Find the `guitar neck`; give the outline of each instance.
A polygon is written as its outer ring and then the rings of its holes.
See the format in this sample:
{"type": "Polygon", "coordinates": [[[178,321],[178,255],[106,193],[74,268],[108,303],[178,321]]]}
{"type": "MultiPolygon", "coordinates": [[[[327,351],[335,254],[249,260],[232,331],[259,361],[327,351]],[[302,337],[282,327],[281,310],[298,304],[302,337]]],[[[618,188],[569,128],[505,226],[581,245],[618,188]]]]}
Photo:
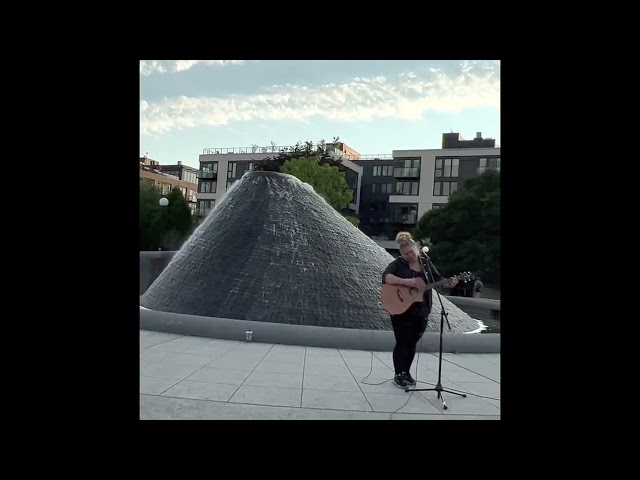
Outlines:
{"type": "Polygon", "coordinates": [[[434,283],[428,284],[424,287],[419,290],[423,291],[427,291],[427,290],[442,286],[443,285],[448,282],[449,279],[443,279],[434,283]]]}

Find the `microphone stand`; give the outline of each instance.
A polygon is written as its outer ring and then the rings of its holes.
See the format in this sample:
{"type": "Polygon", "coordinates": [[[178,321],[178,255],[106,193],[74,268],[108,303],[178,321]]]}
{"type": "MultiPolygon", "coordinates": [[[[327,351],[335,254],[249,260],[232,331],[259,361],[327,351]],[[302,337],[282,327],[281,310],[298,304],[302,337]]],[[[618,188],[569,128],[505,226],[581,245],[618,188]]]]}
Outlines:
{"type": "MultiPolygon", "coordinates": [[[[439,343],[439,363],[437,384],[436,384],[435,388],[405,388],[405,392],[414,391],[437,391],[437,398],[441,400],[445,410],[448,408],[442,395],[442,391],[454,394],[466,398],[466,394],[456,392],[443,388],[441,380],[442,368],[443,340],[443,335],[444,321],[446,317],[448,329],[451,330],[448,318],[448,314],[445,310],[441,297],[438,291],[436,289],[436,293],[440,302],[441,308],[439,343]]],[[[432,281],[435,281],[430,264],[430,259],[423,250],[422,255],[423,253],[427,260],[427,265],[432,281]]],[[[423,261],[420,255],[419,256],[420,262],[428,284],[429,275],[427,276],[423,261]]]]}

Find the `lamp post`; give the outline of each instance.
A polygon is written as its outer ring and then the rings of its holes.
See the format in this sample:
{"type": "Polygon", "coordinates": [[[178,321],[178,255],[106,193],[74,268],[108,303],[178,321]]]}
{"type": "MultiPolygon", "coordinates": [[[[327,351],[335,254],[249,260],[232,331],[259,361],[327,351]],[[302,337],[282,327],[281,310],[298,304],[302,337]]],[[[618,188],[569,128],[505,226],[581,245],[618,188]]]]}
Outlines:
{"type": "MultiPolygon", "coordinates": [[[[161,197],[159,201],[159,205],[162,207],[167,207],[169,203],[169,202],[168,198],[164,197],[161,197]]],[[[159,246],[158,251],[160,251],[163,249],[160,247],[159,246]]]]}

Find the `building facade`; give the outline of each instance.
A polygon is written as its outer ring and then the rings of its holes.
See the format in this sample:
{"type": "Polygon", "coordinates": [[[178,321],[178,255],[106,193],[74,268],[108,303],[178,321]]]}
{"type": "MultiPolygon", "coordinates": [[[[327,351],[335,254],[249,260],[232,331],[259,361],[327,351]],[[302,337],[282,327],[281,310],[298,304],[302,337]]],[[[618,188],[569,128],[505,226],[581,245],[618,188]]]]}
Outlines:
{"type": "Polygon", "coordinates": [[[140,157],[140,182],[145,182],[150,184],[159,188],[162,195],[167,195],[175,187],[179,188],[190,206],[192,213],[196,212],[197,169],[184,165],[180,162],[176,165],[161,165],[158,161],[145,157],[140,157]]]}
{"type": "MultiPolygon", "coordinates": [[[[465,140],[457,133],[443,133],[441,149],[393,150],[392,154],[373,154],[363,155],[343,143],[327,144],[326,151],[342,161],[347,168],[346,179],[349,186],[353,191],[353,200],[342,214],[358,216],[360,223],[358,228],[388,250],[395,248],[394,238],[398,231],[414,229],[422,215],[431,209],[439,208],[447,203],[450,195],[457,190],[465,179],[474,177],[489,169],[500,170],[500,148],[495,146],[495,140],[483,137],[479,131],[473,140],[465,140]]],[[[255,163],[266,158],[274,158],[280,151],[292,148],[273,145],[269,147],[206,148],[199,157],[200,168],[197,172],[197,207],[194,214],[204,217],[214,208],[234,182],[241,178],[245,172],[253,170],[255,163]]]]}
{"type": "Polygon", "coordinates": [[[443,134],[442,149],[394,150],[391,156],[379,155],[372,159],[364,158],[354,161],[363,167],[361,190],[361,201],[359,214],[361,230],[385,248],[393,248],[393,240],[398,231],[413,229],[422,215],[433,208],[438,208],[446,204],[451,194],[456,191],[464,180],[478,175],[487,169],[500,170],[500,148],[495,148],[495,140],[482,138],[479,131],[473,140],[465,140],[457,133],[443,134]]]}
{"type": "MultiPolygon", "coordinates": [[[[215,206],[224,196],[230,187],[248,171],[252,171],[256,163],[267,158],[272,158],[278,155],[281,150],[292,148],[272,145],[268,147],[205,148],[199,158],[200,169],[198,171],[197,202],[195,214],[205,218],[215,206]]],[[[328,152],[337,158],[343,157],[342,163],[347,167],[346,176],[347,183],[353,192],[353,198],[345,212],[357,217],[360,206],[359,190],[362,174],[362,167],[348,159],[343,152],[348,148],[343,144],[327,144],[326,148],[328,152]]]]}

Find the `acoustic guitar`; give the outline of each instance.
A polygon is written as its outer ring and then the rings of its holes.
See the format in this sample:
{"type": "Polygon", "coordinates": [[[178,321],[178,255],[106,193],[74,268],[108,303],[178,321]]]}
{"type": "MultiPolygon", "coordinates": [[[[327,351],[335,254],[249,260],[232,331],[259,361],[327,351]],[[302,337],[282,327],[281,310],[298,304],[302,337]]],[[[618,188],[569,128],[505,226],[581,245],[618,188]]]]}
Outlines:
{"type": "MultiPolygon", "coordinates": [[[[393,315],[403,314],[414,302],[423,302],[423,292],[430,289],[442,286],[448,283],[450,278],[443,279],[437,282],[426,284],[420,277],[416,277],[416,287],[409,287],[402,285],[394,285],[385,283],[382,285],[381,296],[382,304],[386,311],[393,315]]],[[[469,272],[465,272],[455,276],[459,281],[466,282],[472,279],[473,275],[469,272]]]]}

